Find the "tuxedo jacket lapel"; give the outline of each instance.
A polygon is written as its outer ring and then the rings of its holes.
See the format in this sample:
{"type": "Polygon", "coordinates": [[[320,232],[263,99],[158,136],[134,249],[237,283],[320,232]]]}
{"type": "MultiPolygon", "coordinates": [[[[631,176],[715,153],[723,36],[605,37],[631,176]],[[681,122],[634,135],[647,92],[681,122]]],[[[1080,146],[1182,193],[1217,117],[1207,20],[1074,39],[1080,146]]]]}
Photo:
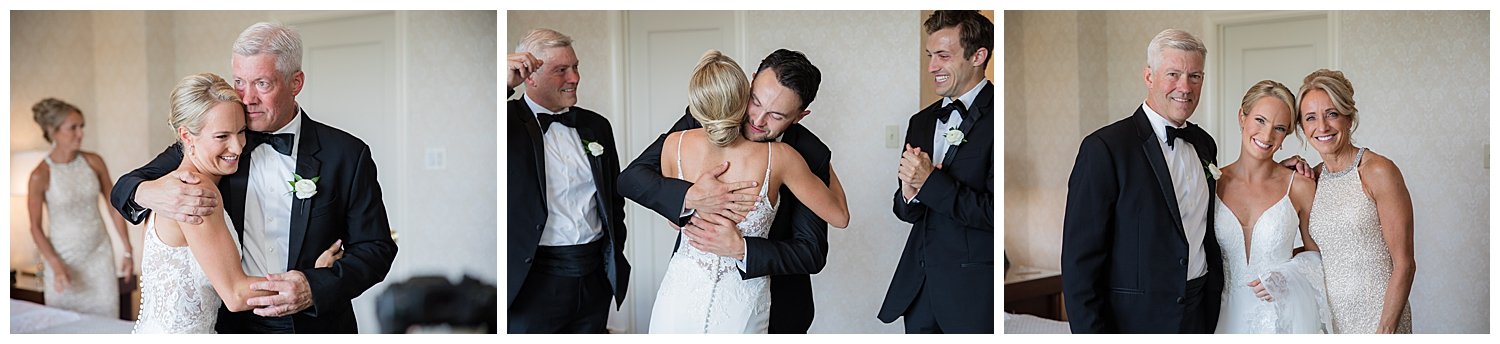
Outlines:
{"type": "MultiPolygon", "coordinates": [[[[609,225],[609,220],[608,207],[604,205],[605,200],[607,195],[606,190],[613,190],[611,185],[607,184],[601,165],[600,156],[594,156],[589,150],[587,146],[582,147],[587,161],[588,160],[596,189],[595,206],[599,211],[605,225],[609,225]]],[[[598,142],[594,129],[587,124],[579,123],[576,129],[581,139],[591,142],[598,142]]],[[[584,145],[580,141],[578,145],[584,145]]]]}
{"type": "Polygon", "coordinates": [[[525,115],[517,119],[521,121],[530,140],[531,144],[532,153],[535,158],[535,164],[537,180],[534,182],[541,186],[541,193],[544,202],[546,195],[545,189],[546,181],[545,156],[544,143],[541,130],[535,114],[528,108],[522,106],[525,110],[525,115]]]}
{"type": "Polygon", "coordinates": [[[1138,108],[1137,112],[1133,116],[1137,124],[1139,137],[1142,141],[1141,146],[1160,187],[1159,188],[1171,214],[1171,219],[1176,228],[1175,232],[1177,236],[1185,241],[1186,237],[1183,233],[1183,225],[1179,205],[1176,199],[1175,190],[1168,167],[1165,162],[1164,154],[1149,120],[1142,109],[1138,108]]]}
{"type": "MultiPolygon", "coordinates": [[[[984,114],[984,113],[978,111],[970,112],[974,115],[964,119],[960,125],[959,130],[963,133],[963,137],[968,137],[975,125],[984,114]]],[[[942,165],[946,167],[953,161],[959,150],[962,146],[962,141],[960,144],[954,145],[950,145],[942,161],[942,165]]],[[[969,110],[977,110],[977,106],[971,106],[969,110]]],[[[936,116],[942,116],[947,114],[937,113],[936,116]]]]}
{"type": "MultiPolygon", "coordinates": [[[[318,123],[312,121],[305,116],[299,140],[299,146],[295,170],[297,175],[310,179],[319,176],[321,165],[321,161],[316,154],[321,150],[318,138],[318,123]]],[[[296,198],[294,192],[293,197],[291,224],[291,230],[289,236],[289,258],[287,262],[287,270],[293,269],[302,252],[301,248],[305,237],[310,219],[310,210],[313,202],[321,200],[316,196],[305,199],[296,198]]]]}

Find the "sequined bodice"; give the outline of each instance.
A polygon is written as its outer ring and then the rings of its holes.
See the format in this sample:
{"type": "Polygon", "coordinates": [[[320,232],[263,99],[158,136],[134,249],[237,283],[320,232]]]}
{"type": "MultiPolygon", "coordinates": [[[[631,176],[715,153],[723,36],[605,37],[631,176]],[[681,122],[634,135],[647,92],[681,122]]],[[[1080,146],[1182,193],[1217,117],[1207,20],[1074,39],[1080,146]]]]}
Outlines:
{"type": "MultiPolygon", "coordinates": [[[[1392,274],[1391,256],[1383,238],[1376,204],[1365,192],[1357,168],[1366,149],[1360,149],[1353,163],[1346,170],[1334,172],[1323,167],[1311,212],[1309,224],[1310,236],[1320,249],[1324,262],[1329,300],[1333,315],[1335,331],[1339,333],[1373,333],[1377,330],[1386,289],[1392,274]]],[[[1398,326],[1398,332],[1410,332],[1409,303],[1398,326]]]]}

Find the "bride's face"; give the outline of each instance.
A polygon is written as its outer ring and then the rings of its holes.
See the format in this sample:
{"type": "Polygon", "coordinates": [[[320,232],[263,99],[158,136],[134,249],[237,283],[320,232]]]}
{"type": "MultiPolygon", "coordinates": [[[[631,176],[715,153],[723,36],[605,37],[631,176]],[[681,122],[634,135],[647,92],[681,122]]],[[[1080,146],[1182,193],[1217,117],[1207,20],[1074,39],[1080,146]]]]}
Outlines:
{"type": "Polygon", "coordinates": [[[188,147],[187,156],[201,172],[217,175],[227,175],[235,173],[238,168],[238,160],[245,144],[246,116],[241,104],[233,102],[219,102],[205,113],[204,123],[198,134],[187,133],[186,128],[179,128],[179,133],[188,147]]]}
{"type": "Polygon", "coordinates": [[[1243,154],[1251,158],[1270,160],[1275,152],[1281,148],[1285,139],[1290,133],[1293,127],[1292,110],[1281,100],[1272,96],[1263,96],[1253,103],[1248,113],[1242,110],[1239,117],[1242,136],[1241,149],[1243,154]]]}

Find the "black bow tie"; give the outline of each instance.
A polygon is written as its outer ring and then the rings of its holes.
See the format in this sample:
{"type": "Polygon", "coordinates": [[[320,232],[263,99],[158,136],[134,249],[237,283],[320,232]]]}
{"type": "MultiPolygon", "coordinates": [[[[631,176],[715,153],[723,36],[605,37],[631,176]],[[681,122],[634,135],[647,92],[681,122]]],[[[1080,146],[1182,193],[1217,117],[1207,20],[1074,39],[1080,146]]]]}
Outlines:
{"type": "Polygon", "coordinates": [[[961,100],[955,99],[946,106],[944,106],[939,114],[938,119],[941,123],[946,124],[953,111],[958,111],[960,118],[967,118],[968,112],[967,108],[964,105],[961,100]]]}
{"type": "Polygon", "coordinates": [[[250,152],[254,150],[256,146],[262,143],[267,143],[271,145],[274,150],[283,155],[291,156],[294,143],[294,134],[290,133],[271,134],[251,131],[250,136],[255,140],[251,142],[250,152]]]}
{"type": "Polygon", "coordinates": [[[1175,149],[1175,143],[1176,139],[1180,138],[1191,143],[1188,139],[1189,129],[1186,127],[1180,129],[1169,126],[1165,126],[1166,130],[1166,143],[1171,149],[1175,149]]]}
{"type": "Polygon", "coordinates": [[[576,127],[577,114],[571,111],[566,111],[560,114],[555,114],[541,113],[537,114],[539,125],[544,133],[549,129],[551,123],[558,123],[568,127],[576,127]]]}

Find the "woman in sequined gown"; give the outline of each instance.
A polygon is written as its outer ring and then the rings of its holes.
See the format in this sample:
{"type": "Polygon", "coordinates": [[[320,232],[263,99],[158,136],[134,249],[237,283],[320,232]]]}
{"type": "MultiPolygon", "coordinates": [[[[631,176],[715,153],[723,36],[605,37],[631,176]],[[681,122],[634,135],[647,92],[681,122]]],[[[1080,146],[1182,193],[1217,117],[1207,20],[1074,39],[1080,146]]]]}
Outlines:
{"type": "Polygon", "coordinates": [[[1218,179],[1213,228],[1222,253],[1226,275],[1216,333],[1324,333],[1326,305],[1321,264],[1317,256],[1318,246],[1309,238],[1306,230],[1315,187],[1315,181],[1280,166],[1272,157],[1296,128],[1293,95],[1283,84],[1270,80],[1263,80],[1251,87],[1244,96],[1238,115],[1241,138],[1239,159],[1223,168],[1218,179]]]}
{"type": "MultiPolygon", "coordinates": [[[[830,167],[830,185],[825,186],[819,178],[812,174],[802,157],[791,146],[778,142],[754,142],[745,138],[742,132],[751,86],[737,62],[712,49],[702,57],[689,82],[689,106],[692,116],[705,127],[670,134],[662,151],[661,161],[675,161],[675,164],[663,164],[663,175],[682,179],[686,176],[695,176],[726,161],[730,161],[730,169],[721,177],[728,180],[759,180],[761,184],[754,208],[736,225],[743,236],[765,237],[775,216],[778,193],[767,190],[778,190],[784,185],[815,213],[834,227],[843,228],[848,225],[849,215],[841,184],[830,167]]],[[[722,257],[697,249],[679,229],[679,244],[671,259],[657,294],[650,321],[649,333],[767,333],[769,324],[770,290],[768,277],[741,279],[738,257],[722,257]]]]}
{"type": "Polygon", "coordinates": [[[118,318],[120,289],[116,279],[117,272],[126,276],[134,275],[130,243],[124,219],[114,212],[109,212],[124,246],[124,260],[116,270],[112,245],[97,206],[101,194],[113,186],[103,159],[98,154],[80,150],[85,122],[81,111],[71,104],[49,97],[33,106],[34,119],[43,129],[44,139],[53,144],[51,150],[30,175],[27,200],[30,222],[30,232],[45,265],[43,279],[46,304],[53,307],[110,318],[118,318]],[[48,231],[44,233],[42,223],[44,207],[48,216],[48,231]]]}
{"type": "Polygon", "coordinates": [[[1351,135],[1359,119],[1352,84],[1341,72],[1322,69],[1307,75],[1299,91],[1301,124],[1304,133],[1324,162],[1314,169],[1319,177],[1308,230],[1322,251],[1335,333],[1411,333],[1411,318],[1408,300],[1416,271],[1413,250],[1413,212],[1411,199],[1400,170],[1389,158],[1353,145],[1351,135]]]}

